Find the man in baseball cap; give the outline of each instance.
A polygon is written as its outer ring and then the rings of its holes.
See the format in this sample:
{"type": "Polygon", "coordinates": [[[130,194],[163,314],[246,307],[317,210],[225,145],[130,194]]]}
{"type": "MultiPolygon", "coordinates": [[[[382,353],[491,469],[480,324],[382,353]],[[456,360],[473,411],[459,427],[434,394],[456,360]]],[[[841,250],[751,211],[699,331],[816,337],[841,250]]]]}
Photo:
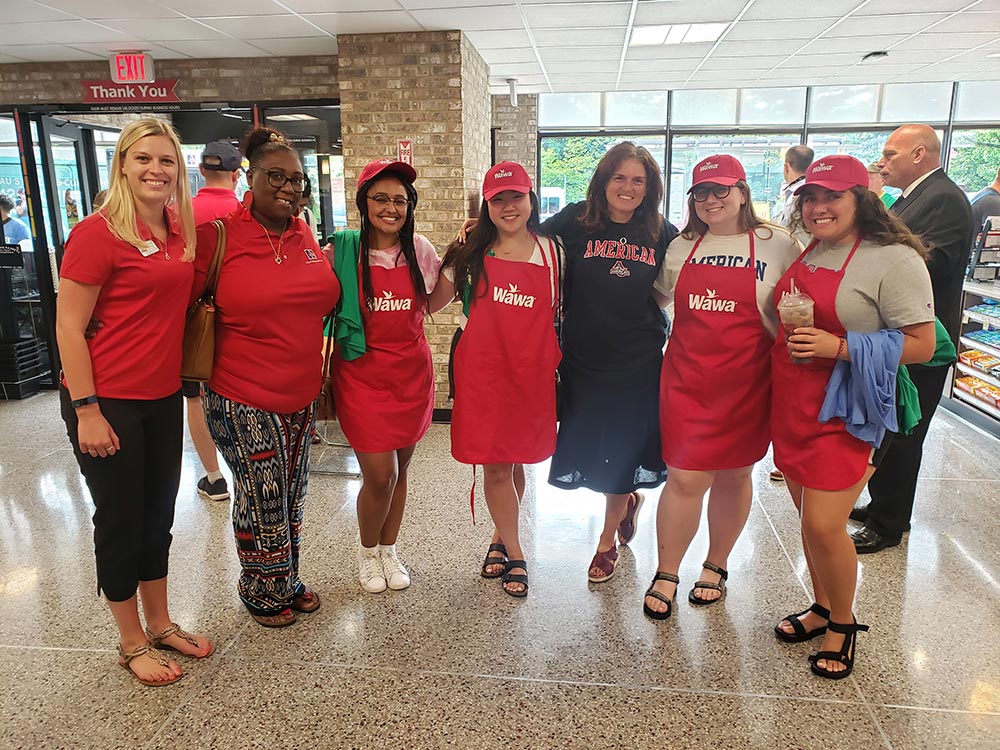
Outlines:
{"type": "Polygon", "coordinates": [[[240,169],[242,157],[238,149],[233,145],[225,141],[217,141],[206,144],[201,156],[201,166],[203,170],[230,172],[240,169]]]}

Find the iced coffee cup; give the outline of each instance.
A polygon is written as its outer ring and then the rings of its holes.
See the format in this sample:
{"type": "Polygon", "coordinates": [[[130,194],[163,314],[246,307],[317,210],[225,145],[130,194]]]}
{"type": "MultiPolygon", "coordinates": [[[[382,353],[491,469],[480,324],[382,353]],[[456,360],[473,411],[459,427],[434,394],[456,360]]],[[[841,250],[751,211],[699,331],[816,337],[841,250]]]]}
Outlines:
{"type": "MultiPolygon", "coordinates": [[[[796,292],[785,295],[777,305],[777,310],[786,340],[798,328],[814,327],[814,302],[812,298],[802,292],[796,292]]],[[[813,357],[803,358],[794,357],[789,353],[792,364],[804,364],[811,361],[813,357]]]]}

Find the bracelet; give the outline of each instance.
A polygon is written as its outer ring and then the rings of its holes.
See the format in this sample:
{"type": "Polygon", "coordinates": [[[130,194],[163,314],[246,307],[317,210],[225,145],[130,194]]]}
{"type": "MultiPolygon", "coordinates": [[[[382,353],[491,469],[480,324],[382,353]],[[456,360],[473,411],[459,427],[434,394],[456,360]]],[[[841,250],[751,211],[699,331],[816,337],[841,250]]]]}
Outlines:
{"type": "Polygon", "coordinates": [[[72,408],[76,409],[88,405],[98,403],[98,398],[95,393],[91,395],[81,399],[71,400],[71,404],[72,408]]]}
{"type": "Polygon", "coordinates": [[[841,337],[838,339],[839,343],[837,352],[835,356],[835,359],[839,360],[844,349],[845,345],[845,339],[841,337]]]}

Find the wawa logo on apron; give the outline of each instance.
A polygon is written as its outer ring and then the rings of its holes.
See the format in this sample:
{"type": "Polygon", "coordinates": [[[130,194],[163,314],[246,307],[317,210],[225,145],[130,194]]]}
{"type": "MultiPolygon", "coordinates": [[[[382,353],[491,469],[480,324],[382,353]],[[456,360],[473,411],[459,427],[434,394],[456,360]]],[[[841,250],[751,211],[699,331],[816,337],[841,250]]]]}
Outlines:
{"type": "Polygon", "coordinates": [[[717,292],[713,289],[706,289],[705,295],[697,294],[689,294],[689,307],[693,310],[703,310],[730,313],[735,312],[736,306],[736,302],[732,300],[721,299],[717,297],[717,292]]]}
{"type": "Polygon", "coordinates": [[[383,311],[408,311],[412,309],[412,304],[413,300],[410,298],[397,298],[392,291],[383,291],[381,299],[377,297],[372,300],[372,312],[383,311]]]}
{"type": "Polygon", "coordinates": [[[516,284],[510,282],[508,290],[500,287],[495,287],[493,297],[494,301],[505,305],[522,307],[527,308],[533,308],[535,300],[535,296],[521,293],[516,284]]]}

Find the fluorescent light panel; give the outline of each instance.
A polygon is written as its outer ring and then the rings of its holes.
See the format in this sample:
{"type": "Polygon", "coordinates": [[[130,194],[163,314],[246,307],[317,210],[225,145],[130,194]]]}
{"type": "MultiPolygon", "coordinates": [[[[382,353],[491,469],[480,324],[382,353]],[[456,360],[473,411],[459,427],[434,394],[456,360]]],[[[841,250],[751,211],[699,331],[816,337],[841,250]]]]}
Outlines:
{"type": "Polygon", "coordinates": [[[664,44],[709,43],[715,42],[727,27],[728,23],[700,23],[698,24],[685,24],[642,26],[637,26],[633,28],[629,43],[630,46],[652,46],[664,44]]]}

